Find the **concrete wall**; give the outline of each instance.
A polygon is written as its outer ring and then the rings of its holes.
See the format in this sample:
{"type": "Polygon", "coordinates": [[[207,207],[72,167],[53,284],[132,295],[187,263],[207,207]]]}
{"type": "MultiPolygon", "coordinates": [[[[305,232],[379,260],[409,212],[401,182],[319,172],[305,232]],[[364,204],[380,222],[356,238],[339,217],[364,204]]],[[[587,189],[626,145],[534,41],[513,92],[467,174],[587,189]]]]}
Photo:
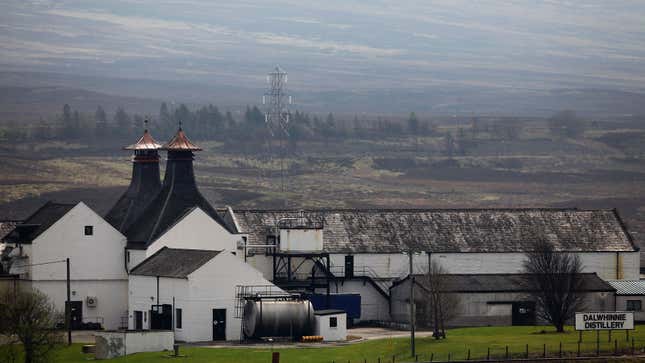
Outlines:
{"type": "MultiPolygon", "coordinates": [[[[82,308],[83,320],[94,322],[96,317],[102,317],[104,322],[103,328],[108,329],[117,329],[122,328],[122,319],[127,316],[128,297],[127,292],[128,284],[127,280],[72,280],[70,284],[72,294],[71,301],[82,301],[82,308]],[[89,307],[86,300],[87,296],[95,296],[97,299],[96,307],[89,307]]],[[[66,297],[66,281],[31,281],[32,288],[39,290],[48,296],[53,303],[57,311],[64,313],[66,297]]]]}
{"type": "Polygon", "coordinates": [[[142,352],[146,352],[169,351],[173,349],[174,340],[172,331],[107,331],[103,332],[95,332],[95,338],[96,350],[95,359],[110,359],[135,353],[142,352]]]}
{"type": "Polygon", "coordinates": [[[164,246],[171,248],[182,248],[212,250],[221,250],[236,251],[237,242],[241,240],[241,236],[237,235],[231,234],[217,222],[200,209],[198,207],[174,225],[150,245],[146,251],[147,258],[152,255],[164,246]]]}
{"type": "Polygon", "coordinates": [[[645,322],[645,296],[615,296],[616,304],[616,311],[627,311],[627,300],[636,300],[641,301],[641,305],[642,309],[641,311],[634,311],[634,320],[640,322],[645,322]]]}
{"type": "Polygon", "coordinates": [[[324,341],[343,341],[347,339],[347,322],[346,313],[341,314],[319,315],[315,315],[315,335],[322,336],[324,341]],[[337,319],[337,327],[330,327],[330,318],[333,317],[337,319]]]}

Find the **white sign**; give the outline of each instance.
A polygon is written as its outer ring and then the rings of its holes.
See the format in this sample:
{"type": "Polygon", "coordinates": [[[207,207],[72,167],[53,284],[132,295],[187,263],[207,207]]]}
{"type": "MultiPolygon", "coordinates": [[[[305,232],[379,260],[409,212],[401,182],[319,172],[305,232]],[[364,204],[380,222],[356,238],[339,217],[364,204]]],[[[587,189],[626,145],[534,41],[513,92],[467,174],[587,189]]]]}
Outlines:
{"type": "Polygon", "coordinates": [[[576,313],[575,320],[576,326],[576,330],[634,330],[634,317],[633,312],[588,312],[586,313],[576,313]]]}

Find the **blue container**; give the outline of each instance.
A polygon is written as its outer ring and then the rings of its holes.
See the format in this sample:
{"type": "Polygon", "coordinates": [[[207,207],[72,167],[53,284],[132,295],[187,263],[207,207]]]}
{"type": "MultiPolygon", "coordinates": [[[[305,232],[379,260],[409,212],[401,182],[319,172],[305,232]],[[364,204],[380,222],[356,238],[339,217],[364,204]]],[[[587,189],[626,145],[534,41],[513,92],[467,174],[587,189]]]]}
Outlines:
{"type": "Polygon", "coordinates": [[[327,294],[309,294],[305,296],[311,301],[315,311],[316,310],[337,309],[345,311],[348,319],[360,319],[361,313],[361,295],[356,293],[354,294],[329,294],[329,305],[327,305],[327,294]]]}

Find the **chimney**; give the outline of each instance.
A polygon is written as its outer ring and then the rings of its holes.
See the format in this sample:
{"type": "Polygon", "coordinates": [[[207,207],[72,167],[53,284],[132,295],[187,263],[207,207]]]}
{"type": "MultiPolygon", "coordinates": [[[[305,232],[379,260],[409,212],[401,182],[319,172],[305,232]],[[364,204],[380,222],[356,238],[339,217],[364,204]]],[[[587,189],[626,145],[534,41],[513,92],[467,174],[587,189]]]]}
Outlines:
{"type": "Polygon", "coordinates": [[[124,150],[133,150],[132,169],[132,175],[129,187],[126,191],[119,199],[106,216],[106,220],[119,231],[123,232],[137,219],[147,206],[155,197],[161,189],[159,165],[159,156],[158,151],[162,145],[156,142],[147,129],[145,129],[143,134],[137,142],[124,148],[124,150]]]}

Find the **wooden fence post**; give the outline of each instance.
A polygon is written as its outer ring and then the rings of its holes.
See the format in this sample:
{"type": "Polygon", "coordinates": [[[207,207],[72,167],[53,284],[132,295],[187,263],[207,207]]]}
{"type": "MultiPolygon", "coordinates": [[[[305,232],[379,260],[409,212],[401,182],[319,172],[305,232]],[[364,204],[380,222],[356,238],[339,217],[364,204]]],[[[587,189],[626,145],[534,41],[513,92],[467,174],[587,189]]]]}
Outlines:
{"type": "Polygon", "coordinates": [[[543,358],[546,358],[546,344],[543,344],[543,358]]]}
{"type": "Polygon", "coordinates": [[[528,359],[529,355],[528,344],[526,344],[525,349],[525,358],[528,359]]]}
{"type": "Polygon", "coordinates": [[[597,331],[596,348],[596,356],[599,356],[600,348],[600,332],[599,330],[595,330],[597,331]]]}
{"type": "Polygon", "coordinates": [[[430,362],[432,362],[434,357],[434,353],[431,353],[430,360],[430,362]]]}
{"type": "Polygon", "coordinates": [[[490,360],[490,347],[488,347],[487,350],[487,360],[490,360]]]}
{"type": "Polygon", "coordinates": [[[614,355],[618,355],[618,344],[617,340],[618,339],[614,340],[614,355]]]}
{"type": "Polygon", "coordinates": [[[470,360],[471,356],[471,351],[472,350],[468,349],[467,360],[470,360]]]}
{"type": "Polygon", "coordinates": [[[559,345],[559,358],[563,357],[562,356],[562,343],[560,340],[559,345]]]}
{"type": "Polygon", "coordinates": [[[634,347],[634,339],[632,336],[631,343],[631,352],[633,356],[635,352],[634,347]]]}
{"type": "Polygon", "coordinates": [[[508,345],[506,345],[505,350],[505,359],[508,360],[509,356],[509,352],[508,345]]]}
{"type": "Polygon", "coordinates": [[[581,342],[578,342],[577,345],[577,357],[580,357],[580,348],[581,342]]]}

